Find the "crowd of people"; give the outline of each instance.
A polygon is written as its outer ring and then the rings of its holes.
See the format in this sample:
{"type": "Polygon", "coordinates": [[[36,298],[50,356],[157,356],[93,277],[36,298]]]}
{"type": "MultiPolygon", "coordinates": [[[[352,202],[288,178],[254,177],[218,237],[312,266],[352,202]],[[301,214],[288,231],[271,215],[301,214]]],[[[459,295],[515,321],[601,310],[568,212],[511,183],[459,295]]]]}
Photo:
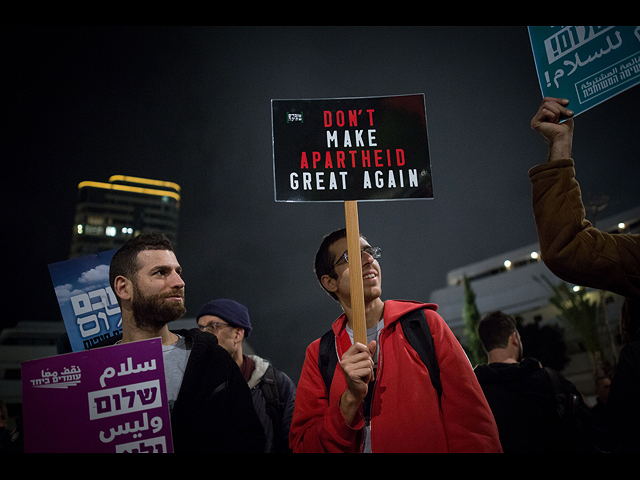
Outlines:
{"type": "MultiPolygon", "coordinates": [[[[316,255],[314,269],[320,286],[342,307],[343,314],[328,327],[327,333],[308,345],[298,385],[263,357],[243,353],[243,343],[253,330],[248,309],[232,299],[214,299],[201,307],[193,329],[172,331],[170,325],[184,314],[184,284],[179,263],[167,238],[161,234],[144,234],[130,240],[112,257],[109,280],[122,311],[122,334],[95,348],[151,338],[161,338],[173,440],[175,452],[295,452],[470,452],[507,453],[640,452],[640,235],[599,232],[586,219],[572,153],[574,122],[566,100],[546,97],[530,124],[549,144],[549,159],[530,170],[534,215],[543,261],[553,273],[563,280],[620,294],[625,297],[620,326],[624,342],[603,414],[587,407],[576,387],[555,371],[524,355],[524,347],[514,317],[499,311],[486,314],[477,329],[488,356],[488,363],[473,368],[459,343],[434,305],[412,301],[382,300],[381,250],[361,235],[361,272],[350,272],[346,229],[340,229],[324,237],[316,255]],[[350,274],[362,275],[367,343],[354,342],[354,314],[351,297],[350,274]]],[[[3,450],[14,451],[19,432],[5,432],[6,409],[1,409],[3,450]]]]}

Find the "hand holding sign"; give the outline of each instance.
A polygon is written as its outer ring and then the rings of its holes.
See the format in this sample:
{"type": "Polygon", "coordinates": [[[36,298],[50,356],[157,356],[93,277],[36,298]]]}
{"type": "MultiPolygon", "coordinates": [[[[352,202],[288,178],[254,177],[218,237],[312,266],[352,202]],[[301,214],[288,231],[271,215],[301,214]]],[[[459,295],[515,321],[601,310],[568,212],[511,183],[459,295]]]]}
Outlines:
{"type": "Polygon", "coordinates": [[[547,140],[550,149],[549,160],[567,159],[571,157],[573,133],[574,122],[572,118],[573,112],[566,107],[570,101],[563,99],[559,99],[546,97],[538,111],[531,121],[531,127],[547,140]],[[562,123],[559,122],[563,117],[568,119],[562,123]]]}

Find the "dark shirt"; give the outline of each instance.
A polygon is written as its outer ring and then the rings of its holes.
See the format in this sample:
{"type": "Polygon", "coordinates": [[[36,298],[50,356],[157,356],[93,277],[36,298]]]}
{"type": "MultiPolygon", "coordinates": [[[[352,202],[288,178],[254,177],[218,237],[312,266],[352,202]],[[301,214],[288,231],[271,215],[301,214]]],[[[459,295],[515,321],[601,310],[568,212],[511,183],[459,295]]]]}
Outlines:
{"type": "Polygon", "coordinates": [[[526,358],[522,362],[514,364],[504,363],[494,363],[487,365],[480,365],[474,370],[496,420],[504,453],[543,453],[566,452],[568,447],[556,414],[556,402],[551,386],[538,361],[532,358],[526,358]]]}

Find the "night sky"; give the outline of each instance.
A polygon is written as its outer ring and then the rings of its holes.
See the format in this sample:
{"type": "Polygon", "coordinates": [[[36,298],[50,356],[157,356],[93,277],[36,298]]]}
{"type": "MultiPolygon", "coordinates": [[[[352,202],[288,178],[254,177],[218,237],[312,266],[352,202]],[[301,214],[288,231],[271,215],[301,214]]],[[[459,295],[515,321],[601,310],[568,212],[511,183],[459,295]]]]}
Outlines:
{"type": "MultiPolygon", "coordinates": [[[[122,174],[177,182],[182,188],[178,257],[185,271],[187,316],[194,317],[202,304],[216,297],[230,297],[248,306],[253,324],[250,346],[297,381],[307,345],[326,331],[342,310],[318,286],[311,266],[322,236],[345,225],[343,203],[278,203],[274,202],[270,99],[355,97],[425,93],[434,199],[359,203],[360,230],[373,245],[380,246],[384,297],[428,301],[431,291],[446,286],[447,271],[536,242],[527,170],[545,160],[546,144],[529,126],[542,100],[526,27],[338,27],[7,27],[3,28],[4,156],[3,230],[9,267],[3,282],[9,308],[2,313],[2,327],[22,319],[61,319],[46,265],[68,259],[79,181],[107,181],[111,175],[122,174]]],[[[609,216],[640,204],[639,130],[640,88],[636,87],[577,117],[573,152],[584,197],[608,194],[611,203],[602,215],[609,216]]]]}

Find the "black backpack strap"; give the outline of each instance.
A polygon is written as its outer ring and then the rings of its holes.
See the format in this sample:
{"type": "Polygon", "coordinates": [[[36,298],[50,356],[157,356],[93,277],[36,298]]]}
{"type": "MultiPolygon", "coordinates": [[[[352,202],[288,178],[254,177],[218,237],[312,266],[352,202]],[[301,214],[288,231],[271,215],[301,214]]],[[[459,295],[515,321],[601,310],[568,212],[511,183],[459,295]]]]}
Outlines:
{"type": "Polygon", "coordinates": [[[433,385],[438,394],[439,403],[443,392],[438,362],[436,357],[434,341],[423,309],[421,308],[404,315],[399,321],[403,329],[404,334],[412,348],[416,351],[427,368],[433,385]]]}
{"type": "Polygon", "coordinates": [[[555,397],[558,417],[562,419],[567,418],[575,413],[577,406],[579,400],[576,395],[569,392],[562,382],[558,373],[554,370],[547,367],[543,367],[543,371],[547,378],[552,388],[553,394],[555,397]]]}
{"type": "Polygon", "coordinates": [[[275,369],[270,363],[261,380],[261,389],[265,397],[267,404],[274,407],[276,410],[280,410],[283,406],[282,402],[280,401],[278,388],[278,384],[276,376],[275,369]]]}
{"type": "Polygon", "coordinates": [[[265,399],[267,413],[272,422],[273,428],[273,445],[277,448],[282,445],[282,432],[280,427],[284,413],[285,404],[281,401],[275,367],[270,363],[260,382],[260,387],[265,399]]]}
{"type": "Polygon", "coordinates": [[[330,330],[321,337],[319,349],[318,363],[320,371],[326,386],[327,396],[329,395],[332,379],[338,362],[335,344],[335,336],[334,331],[330,330]]]}
{"type": "Polygon", "coordinates": [[[619,445],[618,440],[605,423],[592,412],[590,408],[586,405],[578,392],[572,392],[563,381],[561,375],[553,369],[543,366],[543,371],[549,382],[556,400],[556,413],[565,436],[569,453],[599,453],[615,451],[619,445]]]}

